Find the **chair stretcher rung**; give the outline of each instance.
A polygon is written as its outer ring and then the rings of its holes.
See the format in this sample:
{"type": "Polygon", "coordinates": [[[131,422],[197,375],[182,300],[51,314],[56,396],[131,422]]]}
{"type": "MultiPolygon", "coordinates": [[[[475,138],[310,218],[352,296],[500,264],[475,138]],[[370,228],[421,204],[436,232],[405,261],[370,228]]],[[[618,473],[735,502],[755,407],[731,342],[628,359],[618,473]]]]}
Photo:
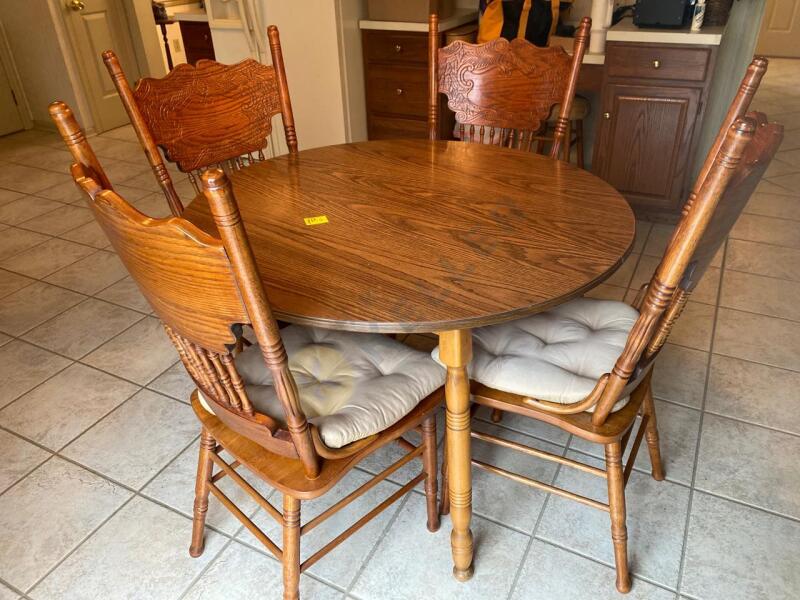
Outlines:
{"type": "Polygon", "coordinates": [[[477,439],[504,447],[522,452],[526,454],[572,467],[603,478],[607,478],[607,474],[605,470],[544,451],[478,431],[472,431],[471,436],[477,439]]]}
{"type": "Polygon", "coordinates": [[[303,572],[321,559],[349,537],[354,534],[375,517],[415,487],[420,482],[425,479],[425,474],[421,473],[406,484],[365,515],[355,523],[303,562],[300,567],[300,571],[303,572]]]}
{"type": "Polygon", "coordinates": [[[301,527],[301,536],[312,530],[341,509],[345,507],[412,460],[420,455],[424,451],[424,446],[419,446],[399,460],[388,467],[365,484],[358,488],[350,494],[301,527]]]}
{"type": "Polygon", "coordinates": [[[283,521],[283,517],[281,513],[260,494],[240,475],[236,472],[232,466],[227,463],[220,457],[216,454],[212,452],[211,457],[214,463],[228,476],[232,479],[246,492],[271,516],[281,525],[283,521]]]}
{"type": "MultiPolygon", "coordinates": [[[[626,485],[631,473],[647,427],[649,416],[644,415],[639,426],[639,429],[634,440],[626,463],[624,469],[624,482],[626,485]]],[[[625,446],[623,446],[623,453],[625,450],[625,446]]]]}
{"type": "Polygon", "coordinates": [[[472,459],[472,464],[477,467],[492,473],[503,476],[517,482],[548,492],[577,501],[588,506],[607,512],[609,511],[609,506],[605,504],[584,496],[535,480],[531,479],[489,464],[472,459]]]}
{"type": "Polygon", "coordinates": [[[244,514],[216,485],[209,483],[210,490],[214,495],[227,509],[231,511],[238,520],[269,550],[273,553],[278,560],[282,561],[283,553],[281,549],[265,534],[253,523],[251,519],[244,514]]]}

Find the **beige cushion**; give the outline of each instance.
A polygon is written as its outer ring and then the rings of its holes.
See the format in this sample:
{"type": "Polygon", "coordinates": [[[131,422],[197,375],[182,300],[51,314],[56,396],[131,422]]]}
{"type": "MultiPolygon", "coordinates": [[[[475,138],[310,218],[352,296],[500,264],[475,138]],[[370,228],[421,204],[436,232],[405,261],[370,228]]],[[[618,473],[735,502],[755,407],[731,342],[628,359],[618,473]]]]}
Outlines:
{"type": "MultiPolygon", "coordinates": [[[[569,114],[569,120],[572,121],[585,119],[589,115],[591,105],[589,100],[583,96],[575,95],[569,114]]],[[[548,120],[548,124],[554,125],[561,109],[560,102],[552,108],[550,116],[548,120]]]]}
{"type": "MultiPolygon", "coordinates": [[[[610,372],[624,347],[629,333],[639,315],[635,309],[622,302],[580,298],[543,313],[507,323],[475,329],[473,333],[473,360],[469,367],[470,378],[492,388],[537,399],[566,404],[582,400],[590,393],[602,375],[610,372]]],[[[628,398],[614,406],[615,411],[623,406],[628,398]]],[[[432,355],[439,360],[437,347],[432,355]]]]}
{"type": "MultiPolygon", "coordinates": [[[[338,448],[386,429],[407,415],[419,402],[444,384],[445,370],[427,355],[383,335],[342,332],[293,325],[280,330],[289,359],[289,365],[298,387],[301,405],[310,422],[316,425],[325,444],[332,448],[338,448]]],[[[283,422],[285,418],[269,371],[266,367],[258,345],[253,344],[235,358],[236,366],[246,384],[247,392],[257,411],[266,414],[283,422]]],[[[208,403],[202,402],[209,411],[208,403]]]]}

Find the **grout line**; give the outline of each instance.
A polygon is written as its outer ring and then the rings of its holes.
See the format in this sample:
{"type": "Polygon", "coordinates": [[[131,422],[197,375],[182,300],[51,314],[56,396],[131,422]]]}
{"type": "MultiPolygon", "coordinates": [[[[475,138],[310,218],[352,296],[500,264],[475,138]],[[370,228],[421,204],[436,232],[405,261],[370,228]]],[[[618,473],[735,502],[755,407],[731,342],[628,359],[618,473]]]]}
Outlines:
{"type": "MultiPolygon", "coordinates": [[[[711,361],[714,354],[714,346],[720,307],[718,301],[714,311],[706,368],[704,387],[701,403],[701,410],[698,425],[698,433],[695,448],[685,523],[681,549],[676,591],[680,594],[686,565],[686,557],[689,531],[691,522],[695,486],[699,462],[706,402],[711,371],[711,361]]],[[[725,278],[725,267],[727,256],[728,239],[725,239],[720,276],[718,284],[717,297],[719,300],[725,278]]]]}
{"type": "MultiPolygon", "coordinates": [[[[800,280],[786,277],[782,277],[770,275],[765,274],[731,267],[727,267],[727,271],[735,273],[739,273],[772,280],[798,284],[800,285],[800,280]]],[[[751,242],[754,243],[759,243],[757,242],[751,242]]],[[[797,251],[800,253],[800,250],[797,251]]]]}

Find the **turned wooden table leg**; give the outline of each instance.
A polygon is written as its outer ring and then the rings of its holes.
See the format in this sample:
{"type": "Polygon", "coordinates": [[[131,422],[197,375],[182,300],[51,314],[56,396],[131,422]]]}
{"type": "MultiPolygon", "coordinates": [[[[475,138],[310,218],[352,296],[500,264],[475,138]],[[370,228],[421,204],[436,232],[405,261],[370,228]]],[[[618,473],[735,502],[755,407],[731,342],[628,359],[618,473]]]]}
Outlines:
{"type": "Polygon", "coordinates": [[[470,528],[472,513],[471,498],[470,405],[470,387],[466,368],[472,357],[471,332],[467,330],[440,332],[440,358],[447,367],[446,391],[447,466],[449,486],[450,512],[453,528],[451,535],[451,545],[454,564],[453,575],[460,581],[469,580],[473,574],[473,537],[470,528]]]}

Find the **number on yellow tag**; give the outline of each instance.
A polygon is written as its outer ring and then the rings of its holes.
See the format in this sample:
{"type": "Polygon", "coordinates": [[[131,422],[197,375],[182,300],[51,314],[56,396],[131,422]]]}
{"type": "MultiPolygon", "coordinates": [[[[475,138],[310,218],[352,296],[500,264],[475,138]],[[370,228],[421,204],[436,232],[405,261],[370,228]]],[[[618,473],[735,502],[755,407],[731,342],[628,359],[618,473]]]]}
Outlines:
{"type": "Polygon", "coordinates": [[[326,215],[319,216],[309,217],[304,218],[304,222],[306,226],[311,226],[323,224],[327,224],[329,222],[326,215]]]}

